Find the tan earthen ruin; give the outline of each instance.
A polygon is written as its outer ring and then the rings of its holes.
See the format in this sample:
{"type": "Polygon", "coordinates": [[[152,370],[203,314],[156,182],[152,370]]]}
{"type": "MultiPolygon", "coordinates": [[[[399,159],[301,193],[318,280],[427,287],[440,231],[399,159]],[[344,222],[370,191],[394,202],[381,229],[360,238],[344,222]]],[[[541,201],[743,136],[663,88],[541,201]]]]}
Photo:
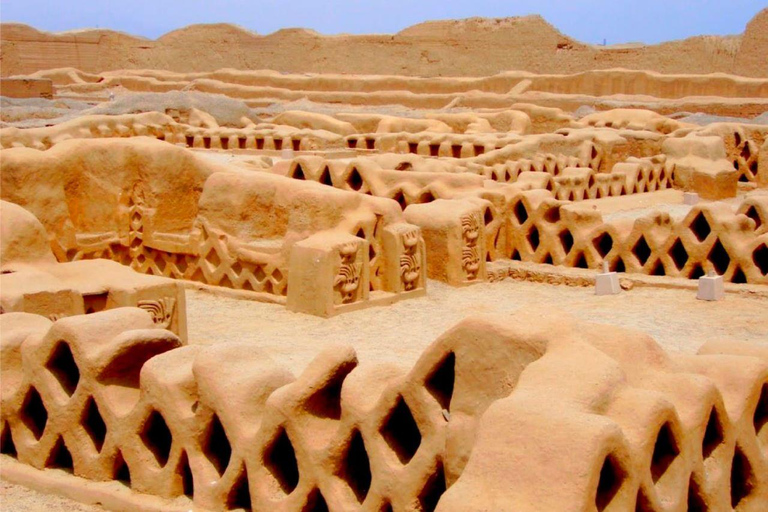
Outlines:
{"type": "Polygon", "coordinates": [[[298,30],[259,36],[228,25],[187,27],[151,42],[105,30],[51,35],[17,24],[3,24],[0,129],[0,383],[1,475],[4,480],[113,510],[444,511],[760,511],[768,509],[768,86],[768,10],[761,11],[739,37],[703,37],[622,51],[582,44],[557,32],[538,17],[425,23],[391,36],[324,36],[298,30]],[[334,344],[319,342],[325,331],[360,318],[383,331],[417,329],[439,295],[481,287],[492,298],[508,283],[577,289],[582,302],[624,310],[637,289],[680,290],[728,336],[698,341],[682,333],[678,347],[652,338],[647,322],[627,325],[608,317],[593,321],[556,307],[490,315],[483,304],[468,304],[459,321],[440,336],[426,335],[415,351],[381,340],[398,364],[367,357],[352,327],[334,344]],[[251,340],[229,339],[232,325],[210,330],[223,304],[249,304],[254,316],[258,302],[270,305],[256,328],[311,321],[313,328],[289,334],[316,356],[306,365],[251,340]],[[737,297],[751,303],[745,339],[727,331],[737,297]],[[726,282],[716,300],[696,301],[697,280],[705,276],[726,282]],[[595,276],[615,272],[620,286],[594,296],[595,276]],[[401,306],[399,325],[384,325],[382,310],[401,306]],[[341,44],[371,58],[356,60],[336,57],[341,44]],[[189,57],[201,40],[214,42],[189,57]],[[315,50],[295,52],[311,40],[315,50]]]}

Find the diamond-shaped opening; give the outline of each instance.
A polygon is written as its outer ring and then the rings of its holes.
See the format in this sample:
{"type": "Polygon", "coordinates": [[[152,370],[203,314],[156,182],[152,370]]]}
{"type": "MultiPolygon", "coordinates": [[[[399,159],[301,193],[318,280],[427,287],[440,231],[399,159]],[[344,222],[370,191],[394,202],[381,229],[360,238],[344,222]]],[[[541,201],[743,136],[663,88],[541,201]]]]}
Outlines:
{"type": "Polygon", "coordinates": [[[191,280],[203,283],[207,283],[207,280],[201,268],[197,268],[196,270],[190,278],[191,280]]]}
{"type": "Polygon", "coordinates": [[[565,253],[568,254],[573,246],[574,242],[573,237],[570,231],[566,229],[562,231],[558,235],[562,245],[565,253]]]}
{"type": "Polygon", "coordinates": [[[383,423],[380,429],[381,434],[389,446],[397,456],[402,464],[408,464],[416,453],[421,443],[421,434],[418,427],[408,406],[402,396],[399,396],[395,405],[383,423]]]}
{"type": "Polygon", "coordinates": [[[490,208],[486,208],[484,212],[484,223],[486,226],[493,222],[494,218],[493,212],[490,208]]]}
{"type": "Polygon", "coordinates": [[[517,249],[513,249],[511,255],[510,254],[510,259],[514,261],[521,261],[521,257],[519,252],[517,249]]]}
{"type": "Polygon", "coordinates": [[[731,504],[734,509],[745,499],[752,493],[757,484],[757,480],[752,466],[745,454],[743,452],[740,446],[737,445],[732,463],[730,483],[731,483],[731,504]]]}
{"type": "Polygon", "coordinates": [[[450,405],[454,389],[455,377],[455,354],[451,351],[443,359],[432,371],[425,381],[425,386],[430,393],[438,402],[443,410],[450,410],[450,405]]]}
{"type": "Polygon", "coordinates": [[[446,482],[442,462],[438,460],[436,470],[429,478],[421,492],[419,493],[418,498],[421,508],[425,512],[431,512],[435,510],[440,499],[446,490],[446,482]]]}
{"type": "Polygon", "coordinates": [[[304,505],[301,509],[301,512],[328,512],[328,506],[326,501],[324,497],[321,492],[317,489],[313,489],[313,491],[308,495],[307,500],[304,505]]]}
{"type": "Polygon", "coordinates": [[[626,267],[624,261],[621,257],[616,257],[618,258],[614,259],[610,265],[609,270],[613,272],[626,272],[626,267]]]}
{"type": "Polygon", "coordinates": [[[594,245],[597,252],[600,256],[604,258],[613,248],[613,239],[610,234],[606,233],[602,233],[592,241],[592,245],[594,245]]]}
{"type": "Polygon", "coordinates": [[[527,221],[528,217],[528,213],[522,201],[518,201],[514,207],[513,212],[519,224],[523,224],[527,221]]]}
{"type": "Polygon", "coordinates": [[[280,282],[283,278],[283,275],[281,271],[279,269],[275,269],[272,274],[272,280],[273,278],[276,282],[280,282]]]}
{"type": "Polygon", "coordinates": [[[45,468],[55,468],[64,470],[70,472],[74,469],[72,456],[61,436],[59,436],[56,441],[45,463],[45,468]]]}
{"type": "Polygon", "coordinates": [[[232,487],[227,495],[226,501],[227,509],[229,510],[242,509],[247,511],[251,510],[252,504],[247,470],[243,465],[232,487]]]}
{"type": "Polygon", "coordinates": [[[574,262],[574,267],[577,268],[588,269],[589,267],[585,256],[583,252],[580,252],[577,256],[574,262]]]}
{"type": "Polygon", "coordinates": [[[182,491],[185,496],[192,498],[194,494],[194,479],[189,462],[189,459],[186,451],[181,453],[176,473],[180,476],[182,485],[182,491]]]}
{"type": "Polygon", "coordinates": [[[709,457],[714,451],[717,448],[723,443],[724,439],[723,427],[716,409],[712,407],[706,428],[702,444],[702,452],[705,459],[709,457]]]}
{"type": "Polygon", "coordinates": [[[259,282],[263,281],[266,277],[266,273],[261,265],[257,265],[254,270],[253,273],[256,278],[259,282]]]}
{"type": "Polygon", "coordinates": [[[426,191],[418,197],[416,203],[420,204],[424,204],[433,202],[436,199],[434,195],[430,191],[426,191]]]}
{"type": "Polygon", "coordinates": [[[687,508],[688,512],[707,512],[711,509],[707,504],[703,494],[701,488],[692,475],[691,476],[689,482],[687,502],[687,508]]]}
{"type": "Polygon", "coordinates": [[[746,284],[747,280],[746,276],[740,267],[737,266],[735,269],[730,281],[736,284],[746,284]]]}
{"type": "Polygon", "coordinates": [[[69,346],[65,341],[58,341],[51,355],[46,364],[46,368],[50,371],[61,385],[62,389],[70,396],[75,392],[80,378],[80,373],[69,346]]]}
{"type": "Polygon", "coordinates": [[[104,292],[106,293],[83,294],[83,297],[85,314],[97,313],[106,309],[108,297],[108,292],[104,292]]]}
{"type": "Polygon", "coordinates": [[[364,182],[362,177],[356,167],[353,167],[346,179],[347,184],[355,191],[359,191],[362,187],[364,182]]]}
{"type": "Polygon", "coordinates": [[[401,210],[404,210],[408,205],[402,190],[397,190],[393,196],[392,199],[396,201],[400,206],[401,210]]]}
{"type": "Polygon", "coordinates": [[[689,256],[683,244],[679,238],[677,238],[669,250],[669,254],[673,261],[677,269],[680,270],[684,267],[688,260],[689,256]]]}
{"type": "Polygon", "coordinates": [[[740,155],[745,159],[743,160],[748,160],[751,155],[750,144],[748,140],[744,145],[740,153],[740,155]]]}
{"type": "Polygon", "coordinates": [[[164,258],[161,256],[156,259],[155,262],[161,274],[164,272],[166,266],[166,262],[164,258]]]}
{"type": "Polygon", "coordinates": [[[378,512],[393,512],[393,509],[391,504],[387,502],[385,502],[379,507],[378,512]]]}
{"type": "Polygon", "coordinates": [[[707,258],[712,264],[718,275],[723,275],[729,267],[731,259],[727,252],[721,243],[719,239],[718,239],[709,253],[707,258]]]}
{"type": "Polygon", "coordinates": [[[304,409],[308,412],[316,417],[335,420],[341,419],[341,391],[344,381],[349,374],[358,364],[354,361],[348,361],[336,368],[333,373],[322,387],[313,393],[304,403],[304,409]]]}
{"type": "Polygon", "coordinates": [[[544,258],[543,261],[544,264],[552,265],[554,264],[553,261],[551,254],[547,253],[544,258]]]}
{"type": "Polygon", "coordinates": [[[371,486],[372,478],[369,458],[365,446],[363,438],[358,430],[354,430],[346,450],[336,474],[349,485],[359,503],[364,503],[371,486]]]}
{"type": "Polygon", "coordinates": [[[529,231],[526,237],[531,247],[534,252],[536,251],[540,243],[539,234],[537,227],[534,224],[529,231]]]}
{"type": "Polygon", "coordinates": [[[263,461],[264,465],[272,476],[279,489],[286,495],[290,494],[295,490],[298,485],[300,476],[294,449],[292,444],[285,430],[282,427],[264,452],[263,461]]]}
{"type": "Polygon", "coordinates": [[[627,474],[624,469],[613,455],[608,455],[605,459],[601,468],[599,479],[596,492],[595,503],[598,511],[603,511],[609,506],[616,496],[626,480],[627,474]]]}
{"type": "Polygon", "coordinates": [[[294,168],[292,172],[290,177],[294,179],[301,180],[306,180],[306,177],[302,167],[301,164],[297,164],[294,168]]]}
{"type": "Polygon", "coordinates": [[[664,266],[662,260],[659,259],[653,264],[652,269],[650,275],[657,276],[665,276],[666,274],[664,266]]]}
{"type": "Polygon", "coordinates": [[[107,428],[96,404],[93,397],[89,397],[83,410],[80,421],[95,447],[96,451],[101,452],[107,433],[107,428]]]}
{"type": "Polygon", "coordinates": [[[224,429],[217,415],[214,414],[206,432],[203,442],[203,453],[212,464],[220,475],[223,475],[229,464],[231,456],[231,445],[224,429]]]}
{"type": "Polygon", "coordinates": [[[699,242],[703,241],[708,237],[711,232],[711,229],[709,223],[703,213],[699,212],[689,227],[692,232],[699,242]]]}
{"type": "Polygon", "coordinates": [[[637,258],[641,266],[644,266],[648,260],[651,254],[651,250],[646,241],[644,236],[641,236],[633,247],[632,252],[637,258]]]}
{"type": "Polygon", "coordinates": [[[554,207],[550,208],[545,212],[544,217],[545,220],[550,223],[554,223],[559,222],[561,218],[560,213],[560,207],[554,207]]]}
{"type": "Polygon", "coordinates": [[[768,275],[768,247],[766,244],[762,244],[753,252],[752,259],[754,263],[758,268],[763,275],[768,275]]]}
{"type": "Polygon", "coordinates": [[[132,486],[131,485],[131,477],[130,470],[122,455],[122,453],[118,451],[116,455],[114,464],[113,469],[113,479],[122,483],[128,487],[132,486]]]}
{"type": "Polygon", "coordinates": [[[238,276],[240,275],[243,269],[243,267],[240,261],[241,260],[235,260],[232,265],[231,268],[237,277],[238,276]]]}
{"type": "Polygon", "coordinates": [[[235,287],[230,278],[225,274],[224,274],[220,280],[218,284],[218,286],[229,288],[235,288],[235,287]]]}
{"type": "Polygon", "coordinates": [[[172,435],[163,417],[164,416],[154,409],[145,422],[140,434],[143,443],[154,455],[158,464],[163,468],[167,463],[173,441],[172,435]]]}
{"type": "Polygon", "coordinates": [[[13,457],[17,457],[17,451],[14,443],[10,426],[7,422],[3,422],[2,433],[0,436],[0,453],[13,457]]]}
{"type": "Polygon", "coordinates": [[[689,278],[692,279],[698,279],[703,276],[706,275],[701,264],[697,263],[693,265],[689,274],[689,278]]]}
{"type": "Polygon", "coordinates": [[[759,441],[764,442],[768,449],[768,383],[763,385],[760,397],[753,417],[753,421],[756,435],[758,436],[759,441]]]}
{"type": "Polygon", "coordinates": [[[206,254],[205,258],[214,268],[218,268],[221,263],[221,260],[215,248],[213,248],[206,254]]]}
{"type": "Polygon", "coordinates": [[[680,453],[678,442],[674,435],[670,423],[665,423],[661,428],[657,436],[651,462],[651,473],[654,483],[657,483],[666,472],[680,453]]]}
{"type": "Polygon", "coordinates": [[[20,416],[22,421],[32,433],[37,441],[41,438],[46,426],[48,418],[48,413],[37,390],[32,386],[26,395],[20,411],[20,416]]]}
{"type": "Polygon", "coordinates": [[[333,186],[333,181],[332,183],[331,175],[329,169],[327,165],[325,165],[318,179],[318,182],[324,185],[329,186],[333,186]]]}

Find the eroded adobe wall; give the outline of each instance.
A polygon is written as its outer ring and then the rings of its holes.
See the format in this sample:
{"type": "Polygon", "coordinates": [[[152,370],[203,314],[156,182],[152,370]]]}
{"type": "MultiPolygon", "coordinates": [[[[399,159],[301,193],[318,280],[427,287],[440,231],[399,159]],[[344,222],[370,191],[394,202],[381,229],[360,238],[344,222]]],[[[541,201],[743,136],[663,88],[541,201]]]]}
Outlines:
{"type": "MultiPolygon", "coordinates": [[[[66,140],[45,151],[22,147],[4,151],[1,170],[3,198],[29,209],[47,229],[55,255],[61,261],[101,258],[113,259],[142,273],[182,279],[270,296],[281,302],[288,293],[289,269],[295,244],[314,236],[322,241],[325,233],[343,233],[365,246],[364,254],[349,268],[337,262],[339,272],[353,268],[356,276],[367,274],[365,296],[347,297],[342,303],[363,301],[370,290],[398,293],[413,291],[412,283],[422,293],[427,282],[421,277],[423,246],[413,255],[414,246],[403,243],[413,235],[417,243],[421,238],[417,227],[404,225],[401,210],[395,202],[268,174],[224,168],[195,157],[191,152],[155,139],[128,139],[66,140]],[[399,278],[389,275],[409,266],[399,278]],[[418,277],[404,278],[408,272],[415,272],[418,277]]],[[[344,285],[330,281],[326,293],[344,285]]],[[[355,276],[343,276],[343,282],[355,276]]]]}
{"type": "Polygon", "coordinates": [[[151,68],[182,72],[199,72],[232,67],[272,69],[285,72],[324,72],[362,74],[396,74],[430,76],[486,76],[504,70],[516,69],[540,73],[580,72],[592,69],[624,68],[653,70],[666,73],[704,73],[721,72],[765,77],[767,69],[757,56],[766,51],[760,29],[766,16],[765,10],[757,15],[740,38],[703,36],[651,46],[606,48],[583,44],[562,34],[538,16],[498,19],[475,19],[428,22],[410,27],[394,35],[324,36],[310,30],[288,29],[261,36],[236,26],[222,24],[189,26],[169,33],[154,41],[106,30],[92,30],[61,34],[45,33],[24,25],[4,23],[2,40],[3,74],[27,74],[43,69],[75,67],[91,73],[112,69],[151,68]],[[311,55],[303,51],[308,45],[313,47],[311,55]]]}
{"type": "Polygon", "coordinates": [[[345,510],[362,506],[371,510],[655,510],[693,505],[711,509],[761,510],[768,501],[768,412],[768,356],[763,348],[722,343],[703,347],[700,356],[666,354],[648,335],[612,327],[572,322],[563,315],[543,321],[541,315],[466,319],[435,341],[411,369],[359,362],[352,347],[328,347],[297,377],[249,344],[228,343],[212,346],[182,346],[170,332],[154,329],[148,313],[135,308],[62,319],[54,323],[32,314],[2,314],[2,452],[36,468],[61,467],[90,480],[119,480],[137,492],[169,498],[185,496],[202,509],[345,510]]]}

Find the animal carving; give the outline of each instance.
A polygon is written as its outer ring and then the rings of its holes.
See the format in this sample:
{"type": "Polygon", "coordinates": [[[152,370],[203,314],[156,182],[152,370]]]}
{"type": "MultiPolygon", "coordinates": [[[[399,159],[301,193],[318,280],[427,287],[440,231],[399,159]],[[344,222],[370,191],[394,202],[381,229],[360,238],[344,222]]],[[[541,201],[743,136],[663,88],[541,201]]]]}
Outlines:
{"type": "Polygon", "coordinates": [[[400,258],[400,276],[403,286],[406,291],[412,290],[418,286],[418,281],[421,274],[421,265],[418,244],[420,237],[418,230],[411,230],[402,234],[402,239],[404,251],[400,258]]]}
{"type": "Polygon", "coordinates": [[[354,243],[346,243],[340,248],[339,253],[341,257],[341,263],[339,271],[334,281],[334,287],[340,294],[342,303],[347,303],[354,302],[356,298],[356,294],[359,288],[359,284],[362,267],[362,263],[356,263],[358,244],[354,243]]]}
{"type": "Polygon", "coordinates": [[[170,326],[176,302],[176,298],[169,297],[159,299],[139,300],[136,306],[149,312],[155,325],[159,328],[167,329],[170,326]]]}
{"type": "Polygon", "coordinates": [[[465,215],[461,220],[463,245],[462,248],[462,266],[466,274],[468,280],[476,279],[480,268],[480,255],[478,250],[477,243],[480,231],[480,219],[478,214],[465,215]]]}

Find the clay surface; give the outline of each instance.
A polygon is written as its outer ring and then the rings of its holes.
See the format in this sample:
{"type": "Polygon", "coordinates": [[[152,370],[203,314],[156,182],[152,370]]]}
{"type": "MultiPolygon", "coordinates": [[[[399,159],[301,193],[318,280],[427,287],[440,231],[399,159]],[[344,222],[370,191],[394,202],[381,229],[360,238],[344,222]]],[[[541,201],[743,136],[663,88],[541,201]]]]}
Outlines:
{"type": "Polygon", "coordinates": [[[186,27],[151,41],[102,29],[50,35],[22,25],[2,24],[0,126],[0,496],[10,509],[274,511],[764,511],[768,506],[768,77],[765,34],[768,10],[762,10],[737,37],[699,37],[652,46],[596,47],[573,41],[538,17],[427,22],[390,36],[323,36],[297,28],[261,36],[227,24],[186,27]]]}

